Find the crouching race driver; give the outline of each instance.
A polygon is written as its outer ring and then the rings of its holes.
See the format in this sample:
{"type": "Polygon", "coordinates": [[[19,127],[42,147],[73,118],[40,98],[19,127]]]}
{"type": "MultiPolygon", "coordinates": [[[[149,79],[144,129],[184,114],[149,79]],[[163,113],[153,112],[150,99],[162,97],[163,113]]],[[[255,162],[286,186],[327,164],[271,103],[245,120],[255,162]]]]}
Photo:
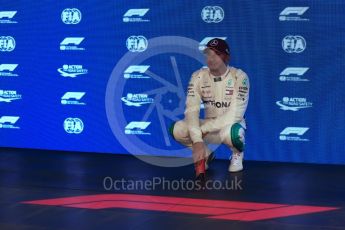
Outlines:
{"type": "Polygon", "coordinates": [[[246,73],[241,70],[229,66],[230,56],[230,52],[227,44],[223,39],[215,38],[208,42],[204,51],[208,68],[203,68],[193,73],[188,86],[185,114],[185,119],[175,123],[170,127],[170,132],[174,139],[182,144],[191,148],[197,180],[205,180],[205,172],[208,167],[208,163],[214,158],[214,154],[208,149],[207,144],[211,143],[216,144],[224,144],[230,148],[232,152],[231,160],[228,171],[233,172],[237,172],[243,170],[244,141],[246,126],[244,116],[247,106],[249,98],[249,81],[246,73]],[[205,119],[200,119],[200,113],[201,101],[205,109],[205,119]]]}

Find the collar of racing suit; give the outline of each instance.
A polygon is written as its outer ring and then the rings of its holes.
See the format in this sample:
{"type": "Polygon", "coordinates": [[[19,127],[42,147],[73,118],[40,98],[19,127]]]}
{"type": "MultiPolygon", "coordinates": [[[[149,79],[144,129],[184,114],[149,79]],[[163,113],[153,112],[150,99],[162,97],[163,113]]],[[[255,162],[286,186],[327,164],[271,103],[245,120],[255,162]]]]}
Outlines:
{"type": "Polygon", "coordinates": [[[228,66],[226,71],[223,75],[219,76],[216,76],[212,75],[210,71],[209,72],[209,77],[215,81],[213,82],[218,82],[223,80],[223,79],[227,77],[227,76],[230,72],[230,67],[228,66]]]}

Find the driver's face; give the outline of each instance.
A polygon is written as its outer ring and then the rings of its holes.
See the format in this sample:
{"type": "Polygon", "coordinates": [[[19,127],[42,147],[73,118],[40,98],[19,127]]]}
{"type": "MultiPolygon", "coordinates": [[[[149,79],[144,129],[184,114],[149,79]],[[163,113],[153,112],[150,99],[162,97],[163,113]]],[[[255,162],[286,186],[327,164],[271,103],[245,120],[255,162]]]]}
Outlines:
{"type": "Polygon", "coordinates": [[[217,52],[213,50],[209,48],[205,50],[205,55],[207,66],[208,66],[210,70],[218,70],[225,65],[225,64],[221,57],[216,53],[217,52]]]}

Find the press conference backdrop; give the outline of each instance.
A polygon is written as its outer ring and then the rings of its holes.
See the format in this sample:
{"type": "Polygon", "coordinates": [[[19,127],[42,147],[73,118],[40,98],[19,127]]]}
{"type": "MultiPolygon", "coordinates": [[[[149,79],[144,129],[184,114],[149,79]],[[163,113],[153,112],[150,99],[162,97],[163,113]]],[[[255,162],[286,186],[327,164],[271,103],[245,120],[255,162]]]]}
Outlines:
{"type": "MultiPolygon", "coordinates": [[[[212,37],[225,38],[231,48],[231,65],[242,69],[248,74],[251,84],[250,101],[246,116],[247,128],[245,159],[251,160],[345,164],[345,89],[345,17],[343,11],[345,4],[343,0],[324,1],[244,0],[162,1],[82,0],[39,1],[1,0],[0,11],[0,146],[39,149],[167,156],[190,156],[190,152],[184,149],[168,135],[168,126],[177,120],[183,119],[185,94],[190,75],[205,65],[201,49],[212,37]]],[[[216,150],[219,158],[228,158],[230,153],[224,146],[216,150]]]]}

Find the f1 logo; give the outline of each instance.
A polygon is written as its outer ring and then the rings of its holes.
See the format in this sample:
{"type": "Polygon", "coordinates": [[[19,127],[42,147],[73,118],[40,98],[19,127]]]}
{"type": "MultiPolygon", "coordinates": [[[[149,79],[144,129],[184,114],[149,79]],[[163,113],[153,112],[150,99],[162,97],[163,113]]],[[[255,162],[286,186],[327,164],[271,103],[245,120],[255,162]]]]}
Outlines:
{"type": "Polygon", "coordinates": [[[289,68],[285,68],[280,74],[281,76],[285,76],[293,74],[300,76],[304,75],[307,71],[308,70],[310,69],[306,67],[287,67],[289,68]]]}
{"type": "Polygon", "coordinates": [[[128,67],[124,72],[125,73],[134,73],[132,72],[145,73],[147,71],[150,66],[148,65],[132,65],[128,67]]]}
{"type": "Polygon", "coordinates": [[[310,8],[308,7],[287,7],[279,14],[282,15],[289,15],[293,14],[302,15],[310,8]]]}
{"type": "Polygon", "coordinates": [[[287,127],[279,134],[283,135],[287,135],[294,134],[301,136],[310,129],[307,127],[287,127]]]}
{"type": "Polygon", "coordinates": [[[147,9],[131,9],[127,11],[124,15],[124,17],[140,16],[141,17],[145,15],[149,10],[150,9],[145,8],[147,9]]]}
{"type": "Polygon", "coordinates": [[[143,130],[147,128],[150,124],[152,122],[130,122],[126,127],[126,129],[137,129],[135,128],[143,130]]]}
{"type": "Polygon", "coordinates": [[[280,13],[279,18],[279,20],[282,21],[309,21],[309,19],[300,17],[310,8],[308,7],[287,7],[280,13]]]}

